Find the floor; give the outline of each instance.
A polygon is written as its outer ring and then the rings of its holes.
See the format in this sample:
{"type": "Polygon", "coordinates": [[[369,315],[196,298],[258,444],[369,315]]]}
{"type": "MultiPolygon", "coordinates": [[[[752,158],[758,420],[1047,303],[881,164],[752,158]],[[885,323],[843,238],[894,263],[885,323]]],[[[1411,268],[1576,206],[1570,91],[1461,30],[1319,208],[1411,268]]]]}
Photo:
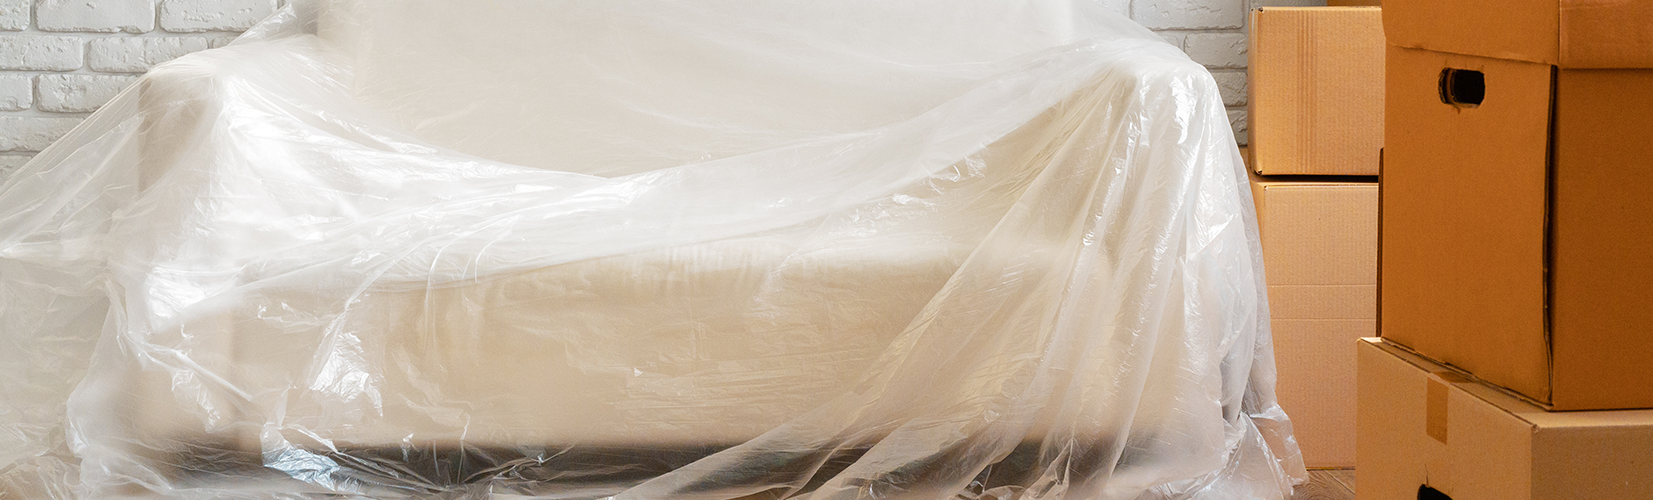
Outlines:
{"type": "Polygon", "coordinates": [[[1297,488],[1291,500],[1355,500],[1355,469],[1324,469],[1310,471],[1310,482],[1297,488]]]}

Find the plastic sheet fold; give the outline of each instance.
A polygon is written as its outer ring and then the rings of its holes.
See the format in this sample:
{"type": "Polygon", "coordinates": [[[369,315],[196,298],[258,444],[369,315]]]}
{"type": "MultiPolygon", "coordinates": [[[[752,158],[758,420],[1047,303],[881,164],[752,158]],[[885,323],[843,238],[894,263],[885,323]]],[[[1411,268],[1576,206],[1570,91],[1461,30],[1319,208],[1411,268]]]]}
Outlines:
{"type": "Polygon", "coordinates": [[[1273,362],[1256,224],[1242,165],[1214,79],[1179,51],[1099,2],[773,1],[298,0],[230,44],[158,66],[0,186],[0,498],[675,498],[1284,499],[1305,474],[1286,416],[1273,399],[1273,362]]]}

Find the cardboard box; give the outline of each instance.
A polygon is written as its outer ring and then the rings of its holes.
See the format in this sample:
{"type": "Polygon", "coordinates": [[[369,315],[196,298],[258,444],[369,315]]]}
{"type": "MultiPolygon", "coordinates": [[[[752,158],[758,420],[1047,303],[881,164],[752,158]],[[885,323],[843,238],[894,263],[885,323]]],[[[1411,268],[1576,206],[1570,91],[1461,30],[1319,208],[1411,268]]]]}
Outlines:
{"type": "Polygon", "coordinates": [[[1355,340],[1376,334],[1377,183],[1327,182],[1282,182],[1252,176],[1252,190],[1257,203],[1268,288],[1277,370],[1277,396],[1293,422],[1295,434],[1308,467],[1351,467],[1355,465],[1355,340]]]}
{"type": "Polygon", "coordinates": [[[1376,175],[1382,141],[1384,41],[1381,24],[1381,9],[1362,7],[1267,7],[1252,11],[1248,72],[1248,119],[1254,171],[1264,175],[1376,175]]]}
{"type": "Polygon", "coordinates": [[[1391,47],[1388,56],[1387,128],[1381,200],[1380,335],[1518,392],[1558,411],[1653,407],[1653,244],[1653,91],[1653,70],[1576,70],[1541,64],[1391,47]],[[1456,73],[1476,71],[1474,79],[1456,73]]]}
{"type": "Polygon", "coordinates": [[[1389,43],[1395,46],[1541,63],[1570,68],[1648,68],[1653,66],[1653,2],[1634,0],[1390,0],[1384,4],[1384,27],[1389,43]]]}
{"type": "Polygon", "coordinates": [[[1381,0],[1327,0],[1326,4],[1329,6],[1371,6],[1375,7],[1383,5],[1382,4],[1381,0]]]}
{"type": "Polygon", "coordinates": [[[1456,500],[1602,499],[1653,499],[1653,411],[1635,410],[1585,412],[1549,412],[1376,338],[1359,342],[1359,479],[1355,491],[1360,499],[1443,498],[1420,495],[1420,487],[1428,487],[1456,500]]]}

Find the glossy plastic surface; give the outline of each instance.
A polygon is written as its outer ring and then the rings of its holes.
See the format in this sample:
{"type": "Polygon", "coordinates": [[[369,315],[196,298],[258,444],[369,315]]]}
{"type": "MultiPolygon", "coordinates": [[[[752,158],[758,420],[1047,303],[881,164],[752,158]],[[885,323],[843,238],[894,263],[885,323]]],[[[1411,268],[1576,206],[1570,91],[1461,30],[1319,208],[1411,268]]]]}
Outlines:
{"type": "Polygon", "coordinates": [[[294,4],[229,45],[158,66],[0,188],[0,498],[109,498],[1284,498],[1305,475],[1287,419],[1273,399],[1273,365],[1255,220],[1242,166],[1213,77],[1173,47],[1100,4],[1075,1],[756,1],[344,0],[294,4]]]}

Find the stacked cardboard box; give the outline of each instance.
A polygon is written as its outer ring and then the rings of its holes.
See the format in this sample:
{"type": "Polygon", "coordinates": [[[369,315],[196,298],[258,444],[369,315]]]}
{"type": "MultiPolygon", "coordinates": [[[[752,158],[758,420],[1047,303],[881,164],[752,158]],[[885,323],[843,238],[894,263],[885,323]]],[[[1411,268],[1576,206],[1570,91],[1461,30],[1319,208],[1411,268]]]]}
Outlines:
{"type": "Polygon", "coordinates": [[[1359,344],[1359,480],[1356,486],[1357,499],[1535,500],[1540,499],[1653,499],[1653,410],[1552,412],[1380,339],[1366,339],[1359,344]]]}
{"type": "Polygon", "coordinates": [[[1355,461],[1355,341],[1376,332],[1377,183],[1382,135],[1383,41],[1379,8],[1265,8],[1252,12],[1248,103],[1252,134],[1249,150],[1253,192],[1260,222],[1278,370],[1277,390],[1282,405],[1293,420],[1295,434],[1309,467],[1350,467],[1355,461]]]}
{"type": "Polygon", "coordinates": [[[1383,138],[1383,40],[1380,9],[1365,7],[1335,7],[1264,8],[1252,12],[1248,70],[1248,116],[1250,120],[1252,167],[1260,175],[1377,175],[1383,138]]]}
{"type": "Polygon", "coordinates": [[[1653,2],[1598,2],[1571,0],[1509,4],[1487,0],[1405,0],[1391,2],[1384,19],[1389,32],[1386,161],[1383,177],[1383,336],[1559,411],[1653,407],[1653,237],[1653,86],[1653,2]]]}
{"type": "MultiPolygon", "coordinates": [[[[1380,331],[1384,339],[1451,367],[1467,379],[1499,387],[1546,411],[1653,408],[1653,219],[1653,89],[1653,2],[1446,0],[1388,0],[1383,18],[1387,37],[1386,135],[1381,198],[1380,331]]],[[[1551,434],[1552,448],[1535,445],[1516,458],[1530,467],[1533,494],[1558,483],[1583,491],[1614,491],[1592,497],[1653,498],[1646,470],[1627,462],[1608,469],[1640,472],[1641,477],[1545,469],[1554,460],[1577,460],[1579,450],[1617,450],[1618,442],[1635,443],[1642,465],[1653,452],[1653,412],[1620,411],[1572,414],[1568,430],[1551,434]],[[1605,426],[1628,433],[1609,438],[1605,426]]],[[[1469,464],[1435,464],[1430,478],[1363,474],[1360,485],[1412,481],[1411,488],[1432,486],[1457,499],[1516,498],[1446,477],[1464,473],[1469,464]]],[[[1361,406],[1361,461],[1423,463],[1424,455],[1365,445],[1412,431],[1380,425],[1387,414],[1361,406]]],[[[1361,372],[1362,391],[1400,391],[1399,382],[1361,372]]],[[[1492,442],[1474,453],[1508,452],[1492,442]]],[[[1483,403],[1504,409],[1509,406],[1481,398],[1483,403]]]]}

